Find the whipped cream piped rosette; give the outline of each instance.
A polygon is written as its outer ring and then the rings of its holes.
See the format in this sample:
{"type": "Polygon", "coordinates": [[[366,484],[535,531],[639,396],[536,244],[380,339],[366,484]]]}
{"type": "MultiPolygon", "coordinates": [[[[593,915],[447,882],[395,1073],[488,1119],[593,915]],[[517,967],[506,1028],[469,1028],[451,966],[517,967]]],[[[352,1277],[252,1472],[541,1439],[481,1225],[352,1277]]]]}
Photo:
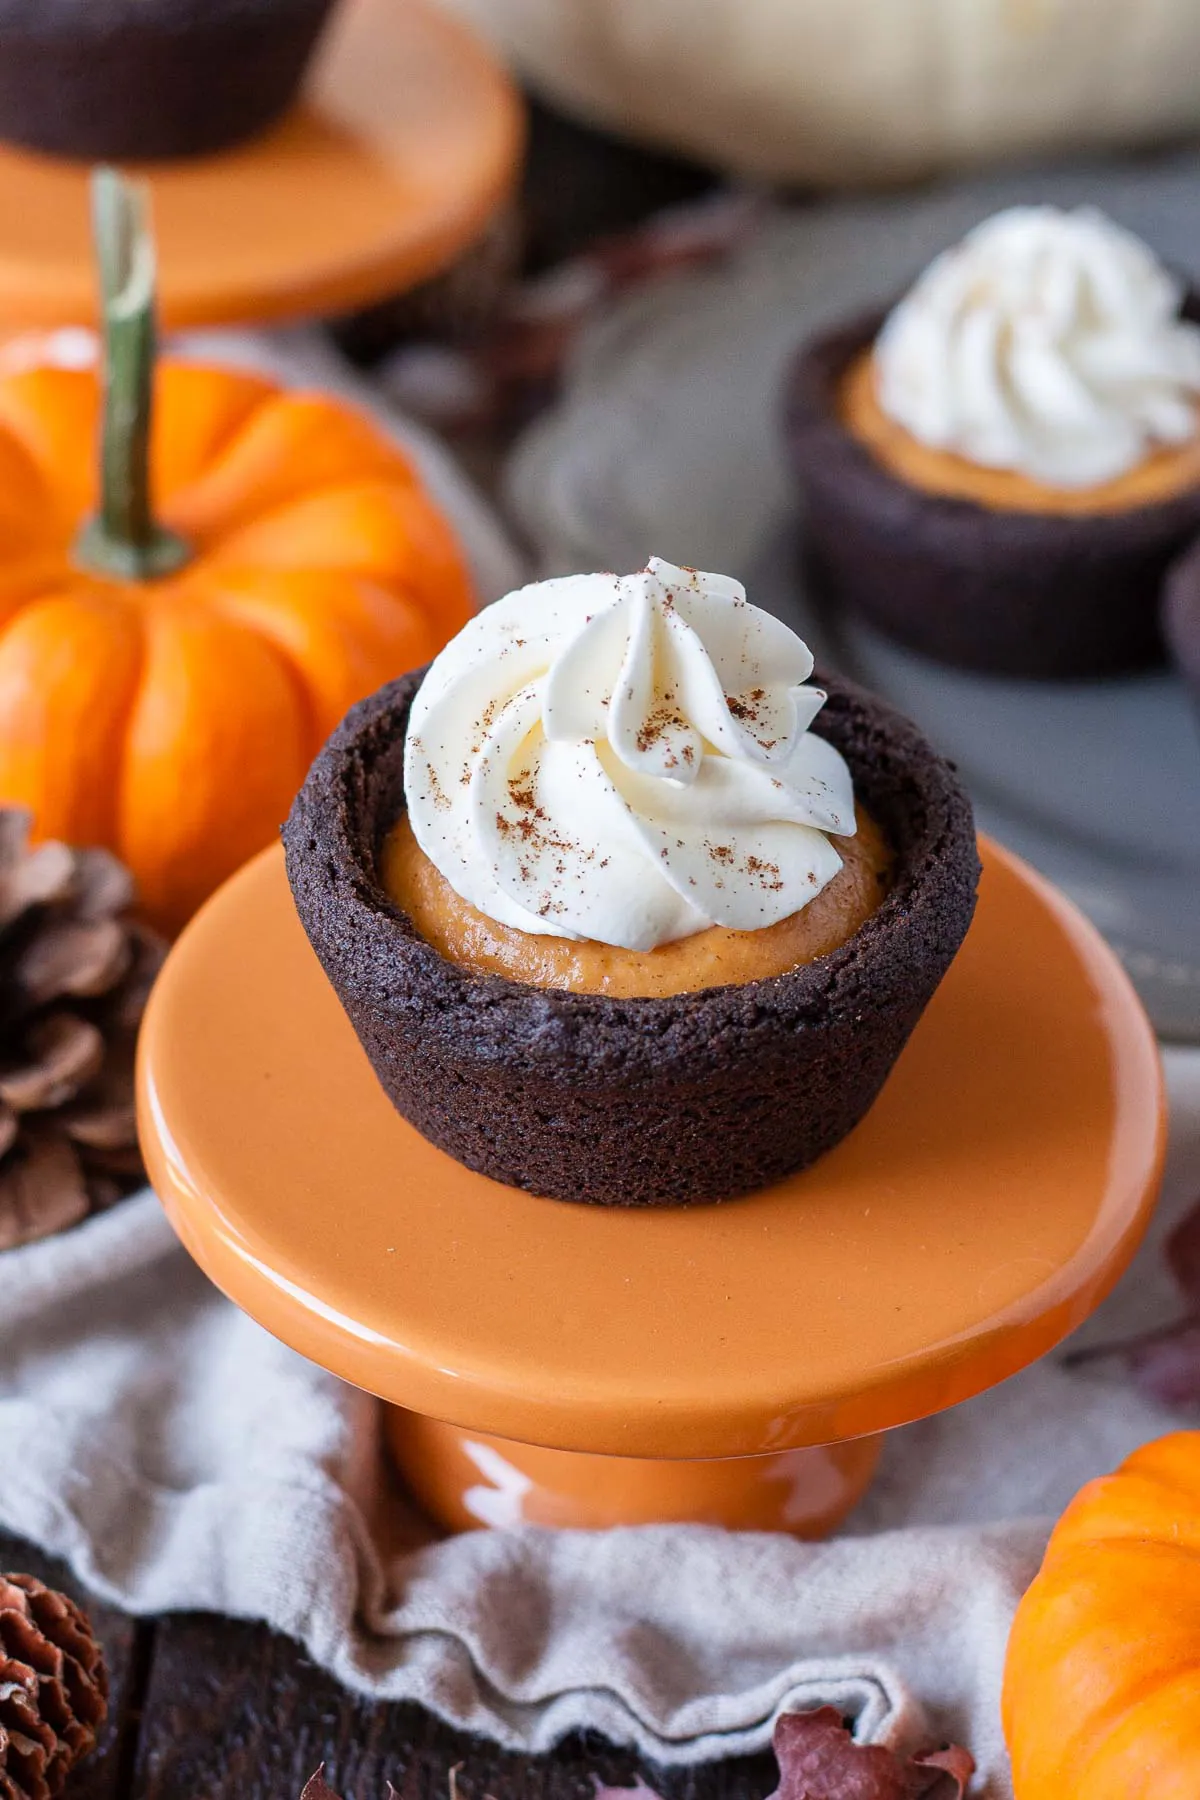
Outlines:
{"type": "Polygon", "coordinates": [[[812,654],[788,627],[750,604],[738,582],[655,560],[639,574],[575,576],[522,588],[472,619],[428,670],[403,678],[355,708],[316,760],[283,831],[290,879],[302,923],[390,1100],[422,1133],[471,1169],[542,1195],[606,1205],[676,1204],[738,1195],[807,1165],[843,1138],[870,1105],[960,944],[974,909],[978,864],[970,808],[952,772],[910,725],[879,702],[836,681],[814,686],[812,654]]]}
{"type": "Polygon", "coordinates": [[[719,925],[746,932],[783,920],[820,894],[843,865],[830,836],[854,835],[855,819],[851,775],[839,751],[809,729],[826,696],[809,682],[814,658],[790,628],[748,603],[740,583],[653,560],[641,574],[569,576],[516,592],[478,615],[435,661],[412,707],[405,774],[408,810],[417,842],[458,894],[488,917],[528,933],[588,940],[643,951],[719,925]]]}
{"type": "Polygon", "coordinates": [[[1166,569],[1200,528],[1200,305],[1141,240],[1096,210],[1025,205],[995,215],[942,252],[895,305],[824,333],[802,349],[787,386],[789,439],[806,506],[809,574],[831,599],[845,603],[910,647],[949,662],[996,674],[1073,678],[1130,671],[1162,660],[1159,595],[1166,569]]]}
{"type": "Polygon", "coordinates": [[[876,343],[877,395],[884,411],[922,443],[988,468],[1010,469],[1047,484],[1082,489],[1115,479],[1138,466],[1156,445],[1180,445],[1197,436],[1200,395],[1200,326],[1179,317],[1185,290],[1142,242],[1091,207],[1070,212],[1041,206],[1012,208],[986,221],[936,259],[887,318],[876,343]]]}

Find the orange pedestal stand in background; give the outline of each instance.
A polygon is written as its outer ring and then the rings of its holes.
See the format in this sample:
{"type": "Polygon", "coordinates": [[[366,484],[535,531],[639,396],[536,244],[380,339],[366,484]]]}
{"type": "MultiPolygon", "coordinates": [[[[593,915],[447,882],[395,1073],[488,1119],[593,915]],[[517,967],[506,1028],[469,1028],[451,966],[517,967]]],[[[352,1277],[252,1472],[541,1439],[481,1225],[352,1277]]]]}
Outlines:
{"type": "Polygon", "coordinates": [[[513,1191],[464,1169],[420,1137],[387,1102],[297,922],[278,849],[263,853],[208,903],[176,945],[151,1000],[142,1035],[139,1105],[143,1146],[154,1183],[185,1245],[217,1284],[270,1331],[320,1364],[390,1403],[389,1441],[419,1501],[448,1528],[527,1522],[583,1526],[684,1518],[818,1535],[832,1528],[869,1485],[880,1432],[952,1405],[1002,1380],[1047,1351],[1092,1312],[1131,1258],[1156,1195],[1165,1132],[1161,1076],[1154,1036],[1122,970],[1096,933],[1058,894],[1014,858],[987,845],[979,911],[964,947],[867,1120],[814,1169],[725,1205],[642,1211],[575,1206],[513,1191]]]}
{"type": "MultiPolygon", "coordinates": [[[[522,104],[508,76],[473,36],[426,0],[342,0],[299,106],[267,134],[219,155],[145,166],[153,191],[161,315],[168,329],[277,321],[350,310],[405,290],[447,267],[477,238],[516,182],[524,135],[522,104]]],[[[85,166],[0,146],[0,330],[87,324],[97,312],[85,166]]]]}

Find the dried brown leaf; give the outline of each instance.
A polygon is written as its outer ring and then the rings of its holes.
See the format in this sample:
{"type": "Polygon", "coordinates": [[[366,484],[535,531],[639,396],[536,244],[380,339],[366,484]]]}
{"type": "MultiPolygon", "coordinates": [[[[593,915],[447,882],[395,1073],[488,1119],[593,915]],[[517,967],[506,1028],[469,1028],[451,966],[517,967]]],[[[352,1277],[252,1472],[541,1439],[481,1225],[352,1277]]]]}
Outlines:
{"type": "MultiPolygon", "coordinates": [[[[769,1800],[962,1800],[975,1767],[973,1759],[967,1751],[956,1745],[907,1758],[883,1746],[857,1744],[835,1708],[826,1707],[805,1713],[783,1714],[777,1722],[773,1743],[779,1770],[779,1785],[769,1800]]],[[[661,1800],[639,1776],[631,1787],[609,1787],[595,1778],[595,1800],[661,1800]]]]}
{"type": "Polygon", "coordinates": [[[932,1772],[934,1778],[930,1785],[917,1790],[929,1800],[961,1800],[975,1771],[975,1760],[963,1746],[950,1745],[940,1750],[924,1753],[913,1758],[913,1768],[919,1772],[919,1777],[923,1778],[925,1772],[932,1772]]]}
{"type": "Polygon", "coordinates": [[[825,1707],[812,1712],[781,1715],[775,1730],[774,1747],[781,1778],[772,1800],[962,1800],[975,1764],[967,1751],[955,1746],[908,1759],[882,1746],[857,1744],[834,1707],[825,1707]]]}
{"type": "Polygon", "coordinates": [[[657,213],[626,232],[597,239],[578,254],[508,289],[488,329],[454,346],[442,345],[443,353],[431,365],[428,344],[401,348],[389,362],[388,381],[397,397],[445,430],[507,433],[551,403],[586,325],[621,291],[664,276],[721,263],[752,238],[765,216],[765,200],[751,193],[727,191],[657,213]]]}
{"type": "Polygon", "coordinates": [[[1095,1361],[1116,1357],[1121,1359],[1141,1390],[1152,1399],[1165,1406],[1181,1410],[1200,1407],[1200,1317],[1184,1319],[1161,1330],[1115,1344],[1104,1344],[1071,1353],[1064,1361],[1067,1367],[1080,1367],[1095,1361]]]}
{"type": "Polygon", "coordinates": [[[28,1060],[21,1066],[0,1070],[0,1099],[18,1113],[58,1107],[75,1098],[100,1072],[106,1051],[103,1036],[96,1026],[72,1013],[52,1013],[38,1020],[28,1031],[25,1044],[28,1060]]]}
{"type": "Polygon", "coordinates": [[[1166,1239],[1164,1256],[1188,1309],[1174,1322],[1126,1340],[1095,1345],[1068,1353],[1062,1361],[1070,1369],[1117,1357],[1123,1362],[1138,1387],[1155,1402],[1177,1410],[1200,1408],[1200,1198],[1166,1239]]]}
{"type": "Polygon", "coordinates": [[[323,1762],[306,1783],[299,1800],[340,1800],[339,1796],[334,1792],[325,1779],[325,1766],[323,1762]]]}

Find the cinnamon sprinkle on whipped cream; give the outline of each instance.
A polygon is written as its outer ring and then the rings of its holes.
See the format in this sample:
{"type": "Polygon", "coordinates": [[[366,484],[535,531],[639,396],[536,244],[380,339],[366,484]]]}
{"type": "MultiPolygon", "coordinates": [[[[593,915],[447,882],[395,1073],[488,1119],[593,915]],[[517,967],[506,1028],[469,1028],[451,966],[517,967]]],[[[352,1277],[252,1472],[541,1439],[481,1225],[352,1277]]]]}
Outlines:
{"type": "Polygon", "coordinates": [[[809,903],[836,876],[842,861],[830,838],[855,833],[854,798],[849,770],[839,752],[809,729],[826,696],[809,682],[814,660],[800,637],[749,602],[739,582],[654,560],[639,574],[569,576],[524,587],[477,614],[433,663],[413,703],[406,746],[405,793],[413,830],[421,849],[461,897],[494,921],[530,932],[645,951],[718,925],[749,931],[777,923],[809,903]]]}

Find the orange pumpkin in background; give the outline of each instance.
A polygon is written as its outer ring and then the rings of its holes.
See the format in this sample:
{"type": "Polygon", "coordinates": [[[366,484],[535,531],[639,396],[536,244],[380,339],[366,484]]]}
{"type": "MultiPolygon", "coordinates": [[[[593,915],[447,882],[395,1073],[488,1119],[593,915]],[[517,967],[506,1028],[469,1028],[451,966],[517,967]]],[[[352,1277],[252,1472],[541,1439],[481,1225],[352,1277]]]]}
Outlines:
{"type": "Polygon", "coordinates": [[[1111,1476],[1092,1482],[1076,1497],[1051,1536],[1043,1566],[1018,1609],[1009,1643],[1003,1697],[1005,1731],[1012,1757],[1015,1800],[1197,1800],[1200,1795],[1200,1432],[1180,1432],[1141,1448],[1111,1476]]]}
{"type": "Polygon", "coordinates": [[[460,546],[410,461],[358,412],[328,397],[284,390],[253,374],[168,360],[153,368],[153,264],[143,196],[107,171],[96,179],[96,218],[105,309],[105,372],[38,366],[0,378],[0,802],[29,806],[39,835],[111,848],[133,869],[147,916],[174,931],[227,875],[273,838],[318,747],[352,702],[434,654],[465,622],[473,603],[460,546]]]}

